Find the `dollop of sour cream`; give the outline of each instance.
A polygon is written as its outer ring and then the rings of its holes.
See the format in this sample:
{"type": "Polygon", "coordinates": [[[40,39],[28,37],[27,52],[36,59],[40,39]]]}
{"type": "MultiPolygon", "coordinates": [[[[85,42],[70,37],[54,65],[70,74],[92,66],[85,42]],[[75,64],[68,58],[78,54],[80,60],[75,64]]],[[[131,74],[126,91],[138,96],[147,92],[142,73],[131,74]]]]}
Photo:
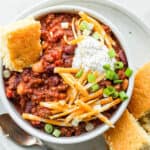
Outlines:
{"type": "Polygon", "coordinates": [[[79,43],[75,51],[75,55],[73,59],[72,67],[79,68],[81,67],[85,69],[86,70],[91,70],[95,71],[96,70],[100,72],[103,72],[103,65],[108,64],[110,64],[111,68],[113,69],[114,64],[116,60],[114,59],[116,58],[110,58],[108,54],[108,49],[105,45],[101,45],[100,41],[99,41],[94,38],[90,36],[87,36],[86,38],[79,43]]]}

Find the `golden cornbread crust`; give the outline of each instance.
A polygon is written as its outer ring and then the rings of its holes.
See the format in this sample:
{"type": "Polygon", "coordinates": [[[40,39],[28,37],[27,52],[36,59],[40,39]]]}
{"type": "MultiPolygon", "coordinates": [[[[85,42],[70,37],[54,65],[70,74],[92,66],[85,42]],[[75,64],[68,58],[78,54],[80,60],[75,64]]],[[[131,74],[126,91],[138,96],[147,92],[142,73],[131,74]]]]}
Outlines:
{"type": "Polygon", "coordinates": [[[10,54],[10,58],[13,66],[16,70],[20,70],[21,69],[29,66],[37,61],[40,55],[41,50],[40,39],[40,24],[38,23],[36,23],[27,27],[22,28],[24,29],[19,29],[8,34],[8,46],[10,54]]]}
{"type": "Polygon", "coordinates": [[[128,107],[129,110],[133,115],[136,119],[138,119],[145,115],[149,110],[150,112],[150,63],[148,63],[143,66],[143,67],[139,69],[135,77],[135,81],[134,86],[133,93],[130,103],[128,107]]]}
{"type": "Polygon", "coordinates": [[[11,70],[18,71],[22,71],[22,69],[30,66],[38,60],[40,56],[42,48],[41,47],[40,41],[41,31],[41,25],[39,21],[36,21],[32,18],[26,18],[28,19],[21,20],[13,24],[6,27],[4,27],[3,35],[2,36],[2,44],[3,61],[5,66],[11,70]]]}
{"type": "Polygon", "coordinates": [[[144,149],[146,150],[150,149],[150,139],[148,135],[144,130],[138,123],[132,115],[126,110],[123,115],[117,123],[116,122],[115,128],[108,130],[104,135],[106,141],[110,148],[110,150],[140,150],[144,149]],[[147,149],[144,148],[146,147],[147,149]]]}

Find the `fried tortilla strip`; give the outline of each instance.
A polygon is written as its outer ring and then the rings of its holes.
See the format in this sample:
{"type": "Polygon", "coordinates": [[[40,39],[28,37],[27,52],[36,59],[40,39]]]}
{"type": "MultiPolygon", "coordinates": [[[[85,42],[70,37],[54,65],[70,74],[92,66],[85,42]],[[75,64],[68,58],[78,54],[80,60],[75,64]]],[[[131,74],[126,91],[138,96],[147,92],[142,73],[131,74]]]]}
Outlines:
{"type": "Polygon", "coordinates": [[[78,108],[77,110],[68,116],[66,117],[65,122],[68,123],[72,121],[74,117],[80,115],[84,113],[84,111],[85,110],[81,109],[78,108]]]}
{"type": "Polygon", "coordinates": [[[88,71],[84,71],[81,77],[78,81],[82,84],[83,84],[83,82],[87,79],[88,73],[88,71]]]}
{"type": "Polygon", "coordinates": [[[67,123],[59,121],[47,119],[42,118],[38,116],[26,113],[23,113],[22,115],[23,119],[33,121],[38,121],[50,124],[54,125],[63,126],[72,126],[68,123],[67,123]]]}
{"type": "Polygon", "coordinates": [[[99,111],[99,112],[103,112],[108,110],[114,106],[118,105],[121,101],[120,99],[117,99],[112,102],[107,104],[102,107],[101,108],[99,111]]]}
{"type": "Polygon", "coordinates": [[[75,83],[74,78],[71,78],[73,77],[69,74],[65,73],[63,73],[58,74],[63,78],[65,82],[73,88],[75,87],[75,83]]]}
{"type": "Polygon", "coordinates": [[[93,83],[89,83],[85,86],[87,90],[88,89],[90,88],[90,87],[104,79],[105,75],[103,74],[99,75],[99,77],[95,80],[97,81],[93,83]]]}
{"type": "Polygon", "coordinates": [[[102,97],[103,93],[103,89],[100,89],[94,93],[91,94],[86,97],[82,98],[82,101],[86,101],[85,102],[90,100],[93,99],[102,97]]]}
{"type": "Polygon", "coordinates": [[[83,86],[78,82],[77,83],[76,81],[75,86],[79,93],[85,96],[85,97],[88,96],[89,96],[89,95],[85,87],[83,86]]]}
{"type": "Polygon", "coordinates": [[[77,107],[70,109],[64,112],[48,117],[51,119],[55,119],[66,116],[67,115],[78,109],[77,107]]]}
{"type": "Polygon", "coordinates": [[[103,105],[107,104],[113,101],[113,98],[111,97],[107,97],[109,98],[105,98],[100,100],[100,104],[103,105]]]}
{"type": "MultiPolygon", "coordinates": [[[[77,105],[78,103],[79,107],[83,107],[86,111],[92,112],[95,111],[92,107],[80,100],[77,100],[76,103],[77,105]]],[[[108,120],[108,118],[103,115],[99,113],[95,115],[97,117],[102,121],[111,127],[114,127],[112,123],[108,120]]]]}
{"type": "Polygon", "coordinates": [[[81,85],[71,74],[63,73],[59,75],[64,79],[64,81],[68,84],[73,88],[76,88],[78,92],[80,92],[82,95],[87,96],[89,95],[87,91],[84,86],[81,85]]]}
{"type": "Polygon", "coordinates": [[[54,69],[54,73],[76,73],[80,70],[79,69],[75,68],[67,68],[59,67],[55,67],[54,69]]]}
{"type": "Polygon", "coordinates": [[[70,105],[73,104],[76,98],[78,93],[76,89],[74,88],[70,91],[69,96],[70,94],[69,99],[69,103],[70,105]]]}

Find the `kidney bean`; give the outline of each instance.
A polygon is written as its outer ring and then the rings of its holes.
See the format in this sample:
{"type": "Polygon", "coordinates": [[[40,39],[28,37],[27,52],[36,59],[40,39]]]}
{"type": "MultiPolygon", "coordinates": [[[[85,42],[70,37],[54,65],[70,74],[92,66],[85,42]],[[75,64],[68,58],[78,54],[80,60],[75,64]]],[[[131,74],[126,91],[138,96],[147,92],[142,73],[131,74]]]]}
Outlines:
{"type": "Polygon", "coordinates": [[[106,87],[111,85],[111,81],[105,80],[103,80],[99,83],[101,87],[106,87]]]}
{"type": "Polygon", "coordinates": [[[63,52],[69,55],[73,55],[75,50],[76,46],[72,45],[66,45],[65,47],[64,45],[63,52]]]}
{"type": "Polygon", "coordinates": [[[122,90],[121,89],[121,85],[119,84],[115,85],[114,88],[118,91],[122,90]]]}
{"type": "Polygon", "coordinates": [[[126,77],[124,69],[118,71],[118,75],[121,80],[124,80],[126,77]]]}
{"type": "Polygon", "coordinates": [[[51,64],[46,66],[44,67],[46,67],[45,70],[46,72],[51,74],[53,71],[55,67],[55,64],[51,64]]]}
{"type": "Polygon", "coordinates": [[[54,61],[54,57],[51,56],[51,53],[49,54],[44,55],[43,59],[48,62],[51,63],[54,61]]]}
{"type": "Polygon", "coordinates": [[[48,82],[49,80],[49,85],[52,86],[57,86],[59,84],[60,80],[61,79],[57,76],[51,76],[50,78],[49,76],[48,82]]]}
{"type": "Polygon", "coordinates": [[[72,65],[73,58],[71,57],[70,57],[64,60],[64,66],[67,67],[71,67],[72,65]]]}
{"type": "Polygon", "coordinates": [[[65,54],[64,52],[62,55],[63,60],[64,59],[66,59],[70,58],[70,55],[65,54]]]}
{"type": "Polygon", "coordinates": [[[127,62],[126,56],[123,50],[120,50],[118,54],[120,59],[124,64],[125,65],[129,64],[127,62]]]}
{"type": "Polygon", "coordinates": [[[13,91],[7,88],[6,91],[6,95],[8,98],[12,98],[13,94],[13,91]]]}

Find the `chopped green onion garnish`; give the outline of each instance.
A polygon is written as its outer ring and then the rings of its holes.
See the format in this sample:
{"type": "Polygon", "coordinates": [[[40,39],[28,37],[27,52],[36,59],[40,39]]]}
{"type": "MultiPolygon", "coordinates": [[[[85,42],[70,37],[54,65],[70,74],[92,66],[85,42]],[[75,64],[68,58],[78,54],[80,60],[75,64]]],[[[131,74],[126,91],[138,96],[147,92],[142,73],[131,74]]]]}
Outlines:
{"type": "Polygon", "coordinates": [[[94,32],[92,35],[92,37],[96,39],[97,40],[101,39],[100,38],[100,36],[98,32],[94,32]]]}
{"type": "Polygon", "coordinates": [[[83,30],[83,35],[87,36],[90,35],[91,31],[92,30],[88,30],[87,29],[83,30]]]}
{"type": "Polygon", "coordinates": [[[116,55],[116,53],[114,49],[112,48],[113,49],[109,49],[108,54],[110,58],[114,58],[116,55]]]}
{"type": "Polygon", "coordinates": [[[3,73],[3,77],[6,79],[10,77],[11,73],[9,70],[4,70],[3,73]]]}
{"type": "Polygon", "coordinates": [[[128,97],[124,91],[121,91],[119,94],[120,99],[123,101],[127,99],[128,99],[128,97]]]}
{"type": "Polygon", "coordinates": [[[117,73],[112,70],[107,70],[106,73],[106,79],[113,80],[117,80],[119,78],[117,73]]]}
{"type": "Polygon", "coordinates": [[[102,66],[104,67],[103,68],[106,70],[110,70],[111,68],[110,64],[106,64],[102,66]]]}
{"type": "Polygon", "coordinates": [[[93,24],[89,23],[86,21],[82,21],[79,26],[79,29],[83,31],[86,30],[92,30],[94,26],[93,24]]]}
{"type": "Polygon", "coordinates": [[[53,133],[52,134],[53,136],[58,137],[61,135],[61,131],[58,129],[54,129],[53,133]]]}
{"type": "Polygon", "coordinates": [[[122,69],[124,66],[123,62],[119,61],[118,61],[114,63],[114,68],[117,69],[122,69]]]}
{"type": "Polygon", "coordinates": [[[89,73],[88,76],[88,82],[91,83],[92,83],[96,81],[96,78],[94,74],[93,73],[89,73]]]}
{"type": "Polygon", "coordinates": [[[83,73],[83,69],[81,69],[76,73],[75,77],[76,75],[76,78],[80,78],[81,77],[83,73]]]}
{"type": "Polygon", "coordinates": [[[123,80],[114,80],[113,82],[114,84],[118,84],[123,82],[123,80]]]}
{"type": "Polygon", "coordinates": [[[116,90],[112,95],[113,98],[117,98],[119,95],[119,94],[116,90]]]}
{"type": "Polygon", "coordinates": [[[116,91],[114,87],[110,86],[109,86],[103,90],[103,94],[107,96],[110,96],[111,95],[116,91]]]}
{"type": "Polygon", "coordinates": [[[114,87],[110,86],[109,86],[103,90],[104,97],[105,96],[113,96],[111,97],[116,98],[120,95],[119,94],[114,87]]]}
{"type": "Polygon", "coordinates": [[[50,124],[45,124],[44,128],[45,132],[50,134],[50,132],[51,134],[53,130],[53,126],[50,124]]]}
{"type": "Polygon", "coordinates": [[[128,68],[127,68],[125,72],[125,74],[128,78],[129,77],[132,75],[133,71],[132,69],[128,68]]]}
{"type": "Polygon", "coordinates": [[[97,83],[91,86],[91,92],[97,92],[95,91],[99,90],[99,88],[100,88],[98,84],[97,83]]]}
{"type": "Polygon", "coordinates": [[[84,21],[82,21],[79,26],[79,29],[83,31],[83,30],[88,29],[88,22],[84,21]]]}

